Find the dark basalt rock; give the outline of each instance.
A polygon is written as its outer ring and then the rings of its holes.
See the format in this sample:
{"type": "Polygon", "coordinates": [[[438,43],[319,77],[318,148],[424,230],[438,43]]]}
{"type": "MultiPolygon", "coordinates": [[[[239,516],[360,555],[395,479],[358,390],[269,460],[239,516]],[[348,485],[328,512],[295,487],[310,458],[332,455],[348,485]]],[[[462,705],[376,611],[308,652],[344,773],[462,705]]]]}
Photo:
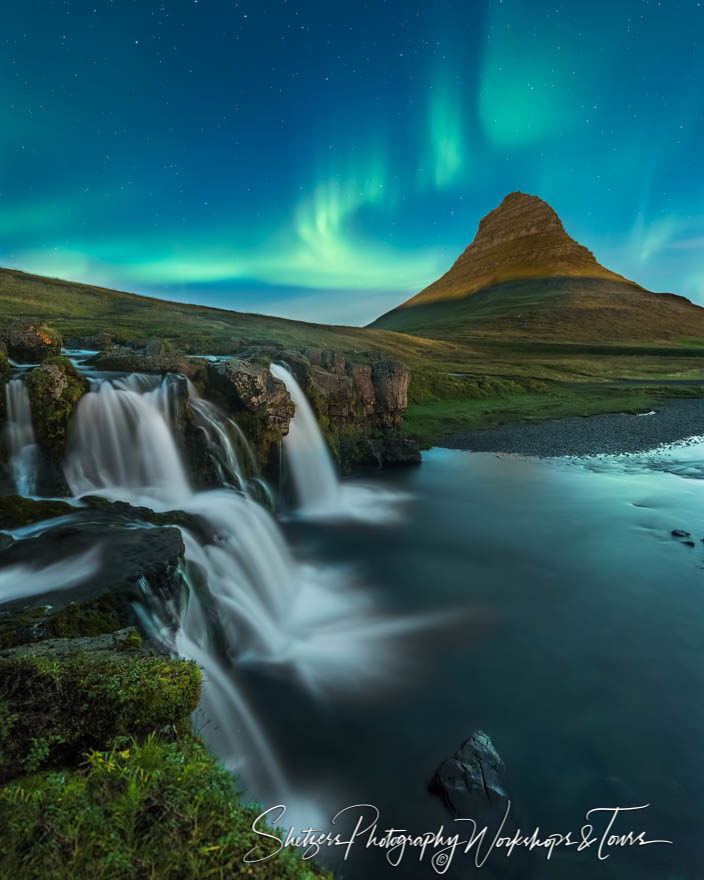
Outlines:
{"type": "Polygon", "coordinates": [[[55,500],[45,500],[31,499],[17,494],[0,496],[0,529],[7,530],[14,530],[41,521],[55,518],[75,512],[76,508],[69,503],[55,500]]]}
{"type": "Polygon", "coordinates": [[[382,466],[398,466],[417,465],[421,463],[421,453],[417,441],[399,436],[392,435],[383,439],[382,466]]]}
{"type": "Polygon", "coordinates": [[[41,363],[47,357],[60,354],[62,346],[62,336],[39,322],[26,322],[16,321],[4,328],[0,328],[0,340],[4,345],[6,351],[10,358],[19,363],[41,363]]]}
{"type": "MultiPolygon", "coordinates": [[[[179,569],[185,550],[181,532],[175,527],[136,528],[105,514],[78,511],[70,522],[59,524],[37,535],[14,542],[0,553],[0,567],[20,566],[29,569],[57,564],[61,560],[79,559],[93,550],[98,554],[98,569],[68,588],[56,590],[49,587],[45,592],[3,603],[0,618],[0,632],[12,628],[14,616],[49,603],[54,610],[63,608],[71,602],[86,603],[108,594],[112,597],[111,603],[119,620],[131,624],[135,622],[133,602],[147,600],[151,592],[167,600],[176,600],[180,594],[181,578],[179,569]]],[[[39,628],[27,641],[45,637],[39,628]]]]}
{"type": "Polygon", "coordinates": [[[489,813],[503,814],[506,809],[508,797],[504,784],[505,767],[489,736],[478,729],[454,754],[440,765],[429,784],[430,791],[441,798],[450,812],[457,817],[472,818],[489,813]]]}

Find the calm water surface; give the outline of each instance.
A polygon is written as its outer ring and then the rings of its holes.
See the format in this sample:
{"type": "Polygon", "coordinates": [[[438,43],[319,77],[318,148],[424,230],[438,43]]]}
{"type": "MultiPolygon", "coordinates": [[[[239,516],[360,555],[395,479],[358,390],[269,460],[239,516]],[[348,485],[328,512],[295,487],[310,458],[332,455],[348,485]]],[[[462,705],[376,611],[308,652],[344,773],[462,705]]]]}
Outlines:
{"type": "MultiPolygon", "coordinates": [[[[409,639],[399,668],[380,671],[387,685],[313,698],[292,682],[251,674],[248,685],[278,745],[295,788],[319,812],[295,817],[298,827],[328,823],[335,811],[354,803],[375,804],[381,812],[380,830],[391,826],[422,832],[452,823],[442,804],[427,793],[427,783],[438,764],[478,727],[490,734],[507,767],[506,781],[523,828],[577,834],[589,808],[651,804],[645,812],[618,820],[617,830],[646,830],[648,838],[673,840],[673,845],[611,850],[607,860],[598,862],[595,851],[556,853],[550,862],[537,852],[521,862],[494,854],[481,871],[459,853],[445,876],[514,876],[533,880],[593,878],[695,880],[704,876],[704,771],[701,753],[704,737],[704,531],[704,446],[695,444],[664,453],[585,461],[540,460],[443,450],[426,452],[423,467],[386,474],[377,483],[407,493],[395,522],[385,524],[298,522],[285,527],[298,554],[348,569],[350,579],[372,591],[391,616],[450,610],[450,622],[409,639]],[[689,549],[671,537],[673,527],[690,530],[697,545],[689,549]]],[[[410,851],[397,869],[387,866],[381,852],[366,852],[359,846],[342,865],[337,851],[327,850],[324,858],[341,878],[434,877],[433,869],[410,851]]]]}

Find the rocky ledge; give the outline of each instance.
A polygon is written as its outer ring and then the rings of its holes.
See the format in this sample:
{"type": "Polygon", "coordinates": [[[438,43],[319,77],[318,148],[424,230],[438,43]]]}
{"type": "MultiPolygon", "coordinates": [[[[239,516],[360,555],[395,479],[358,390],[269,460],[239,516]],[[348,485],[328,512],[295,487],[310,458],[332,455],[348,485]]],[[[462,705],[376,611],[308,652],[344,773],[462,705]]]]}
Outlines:
{"type": "Polygon", "coordinates": [[[63,342],[61,335],[39,322],[27,322],[15,321],[4,327],[0,327],[0,348],[13,360],[19,363],[40,363],[47,357],[60,354],[63,342]]]}
{"type": "Polygon", "coordinates": [[[157,340],[152,340],[142,349],[111,345],[94,358],[95,369],[150,373],[178,373],[190,379],[205,397],[218,403],[238,424],[254,449],[259,464],[265,473],[273,474],[278,472],[278,444],[287,434],[295,408],[283,383],[271,375],[269,367],[273,361],[286,364],[306,394],[341,472],[346,475],[360,469],[420,463],[420,453],[417,443],[402,437],[403,416],[408,404],[408,389],[411,377],[410,369],[403,362],[384,359],[379,352],[368,353],[364,361],[352,359],[343,352],[318,348],[295,350],[272,344],[248,345],[229,358],[214,362],[207,358],[189,357],[159,348],[157,340]]]}

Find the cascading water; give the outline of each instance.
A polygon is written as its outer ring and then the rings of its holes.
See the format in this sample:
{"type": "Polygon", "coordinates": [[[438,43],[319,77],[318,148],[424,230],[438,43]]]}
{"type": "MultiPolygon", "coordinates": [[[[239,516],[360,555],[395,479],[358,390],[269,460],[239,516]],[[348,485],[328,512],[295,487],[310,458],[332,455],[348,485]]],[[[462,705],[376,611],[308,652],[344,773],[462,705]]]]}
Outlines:
{"type": "Polygon", "coordinates": [[[38,462],[38,450],[32,423],[30,403],[26,385],[23,378],[12,378],[5,386],[6,425],[5,430],[5,440],[8,450],[10,471],[15,488],[20,495],[31,495],[35,491],[38,462]]]}
{"type": "Polygon", "coordinates": [[[284,383],[295,405],[295,414],[289,425],[289,431],[283,442],[284,451],[294,482],[299,508],[305,513],[321,513],[334,510],[339,499],[340,487],[330,454],[315,417],[303,391],[290,371],[281,364],[271,364],[271,374],[284,383]]]}
{"type": "Polygon", "coordinates": [[[283,365],[271,363],[271,374],[284,383],[295,406],[295,412],[283,441],[285,463],[292,476],[297,500],[296,515],[322,519],[354,519],[380,524],[396,519],[398,504],[407,498],[396,492],[392,493],[358,481],[344,482],[339,481],[326,443],[312,409],[302,389],[290,370],[283,365]]]}
{"type": "Polygon", "coordinates": [[[265,501],[268,506],[273,508],[273,499],[269,487],[259,476],[259,470],[253,453],[244,434],[236,423],[223,414],[219,408],[209,401],[201,397],[189,379],[187,383],[189,404],[196,426],[200,431],[210,459],[213,464],[219,485],[238,490],[259,500],[265,501]]]}
{"type": "MultiPolygon", "coordinates": [[[[258,797],[281,797],[283,776],[261,725],[236,682],[241,665],[276,666],[279,674],[293,675],[311,690],[369,687],[370,681],[393,677],[397,655],[396,638],[422,625],[418,620],[388,620],[377,615],[368,596],[327,571],[295,561],[274,518],[246,492],[223,488],[198,493],[191,488],[169,420],[169,378],[156,384],[150,377],[104,380],[83,397],[74,416],[64,474],[74,495],[97,494],[158,510],[181,509],[205,521],[213,538],[203,542],[182,528],[186,550],[188,594],[175,634],[167,623],[170,615],[151,608],[144,620],[170,649],[196,659],[204,669],[203,708],[211,723],[202,733],[227,766],[237,770],[258,797]],[[205,623],[204,607],[211,607],[218,631],[216,638],[205,623]],[[249,759],[245,769],[237,761],[243,752],[249,759]]],[[[241,473],[234,448],[226,449],[228,432],[216,424],[216,411],[195,403],[212,422],[209,442],[217,440],[226,459],[234,460],[232,471],[241,473]]]]}

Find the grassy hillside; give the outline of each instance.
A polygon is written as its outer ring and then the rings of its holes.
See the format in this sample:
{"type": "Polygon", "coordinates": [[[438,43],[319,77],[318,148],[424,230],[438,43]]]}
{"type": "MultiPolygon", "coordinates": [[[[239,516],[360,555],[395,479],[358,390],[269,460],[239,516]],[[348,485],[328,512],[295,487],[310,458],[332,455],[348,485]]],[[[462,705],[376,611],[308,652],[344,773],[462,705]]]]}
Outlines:
{"type": "Polygon", "coordinates": [[[484,338],[575,343],[663,343],[676,346],[690,345],[693,338],[704,344],[704,310],[684,298],[670,294],[654,294],[630,283],[598,278],[552,277],[514,280],[488,287],[465,297],[407,304],[377,319],[372,326],[378,329],[389,329],[434,338],[462,342],[484,338]]]}
{"type": "MultiPolygon", "coordinates": [[[[0,269],[0,325],[19,319],[45,322],[67,336],[78,337],[108,330],[124,341],[158,336],[191,353],[217,354],[234,353],[242,344],[256,340],[275,342],[294,348],[317,346],[336,348],[363,360],[374,350],[407,362],[413,371],[408,429],[424,439],[435,439],[443,433],[443,425],[452,430],[464,421],[468,427],[520,418],[552,417],[557,401],[561,414],[584,414],[597,411],[617,411],[624,406],[623,389],[619,397],[606,390],[610,381],[646,380],[655,383],[674,380],[704,381],[704,344],[691,334],[666,344],[607,344],[559,342],[559,332],[548,342],[527,341],[518,335],[482,332],[459,334],[456,340],[422,337],[379,329],[322,325],[171,302],[92,286],[0,269]],[[593,388],[588,395],[579,390],[584,383],[603,383],[603,392],[593,388]],[[575,390],[564,391],[566,382],[575,390]],[[516,397],[524,401],[517,409],[516,397]]],[[[540,316],[538,301],[527,299],[524,314],[540,316]]],[[[486,308],[489,316],[497,306],[488,301],[486,308]]],[[[638,390],[638,406],[643,405],[643,391],[638,390]]]]}

